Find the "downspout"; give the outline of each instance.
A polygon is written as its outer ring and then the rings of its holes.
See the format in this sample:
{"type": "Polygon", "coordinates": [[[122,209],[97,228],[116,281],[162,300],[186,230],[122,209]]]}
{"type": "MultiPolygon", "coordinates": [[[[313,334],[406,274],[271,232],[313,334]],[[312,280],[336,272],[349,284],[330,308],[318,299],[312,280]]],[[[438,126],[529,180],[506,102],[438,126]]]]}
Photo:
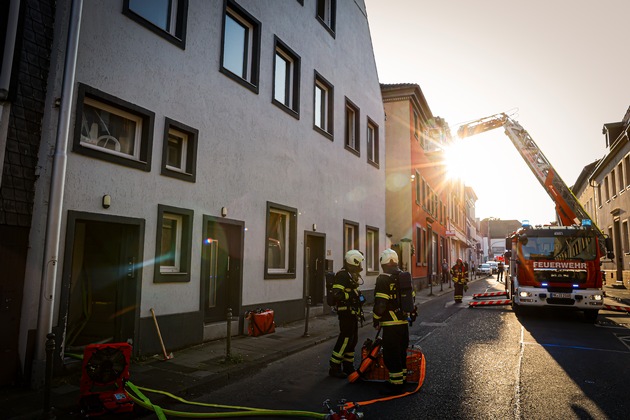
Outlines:
{"type": "Polygon", "coordinates": [[[50,185],[49,201],[42,272],[37,328],[37,336],[35,346],[35,359],[33,367],[33,383],[43,378],[43,369],[45,365],[45,346],[47,334],[51,332],[53,323],[54,299],[58,269],[59,245],[60,240],[67,161],[67,153],[75,79],[79,37],[83,0],[73,0],[72,2],[65,56],[61,101],[56,137],[56,141],[50,185]]]}

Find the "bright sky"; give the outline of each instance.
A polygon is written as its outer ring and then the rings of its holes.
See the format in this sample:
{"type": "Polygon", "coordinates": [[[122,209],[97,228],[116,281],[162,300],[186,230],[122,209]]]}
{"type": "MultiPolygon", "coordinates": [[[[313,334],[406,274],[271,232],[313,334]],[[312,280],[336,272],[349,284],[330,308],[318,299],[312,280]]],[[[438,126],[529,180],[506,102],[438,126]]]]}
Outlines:
{"type": "MultiPolygon", "coordinates": [[[[365,0],[380,83],[416,83],[421,87],[434,116],[442,116],[449,124],[454,137],[461,123],[517,108],[516,119],[529,133],[567,185],[572,186],[583,168],[606,153],[602,124],[621,121],[630,104],[630,63],[627,22],[630,11],[630,0],[529,0],[523,1],[487,0],[365,0]]],[[[465,183],[473,188],[478,197],[476,217],[524,220],[537,224],[555,220],[554,204],[500,128],[487,133],[468,138],[461,154],[465,183]]]]}

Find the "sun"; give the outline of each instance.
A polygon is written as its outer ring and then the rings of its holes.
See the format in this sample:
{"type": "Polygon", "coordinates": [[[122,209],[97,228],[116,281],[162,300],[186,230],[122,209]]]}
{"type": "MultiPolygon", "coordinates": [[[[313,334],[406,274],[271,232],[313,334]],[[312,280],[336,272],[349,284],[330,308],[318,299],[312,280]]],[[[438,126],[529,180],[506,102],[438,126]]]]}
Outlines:
{"type": "Polygon", "coordinates": [[[458,139],[445,149],[445,159],[447,171],[447,175],[449,179],[460,179],[464,180],[470,173],[472,160],[474,162],[474,151],[470,150],[469,144],[459,139],[458,139]]]}

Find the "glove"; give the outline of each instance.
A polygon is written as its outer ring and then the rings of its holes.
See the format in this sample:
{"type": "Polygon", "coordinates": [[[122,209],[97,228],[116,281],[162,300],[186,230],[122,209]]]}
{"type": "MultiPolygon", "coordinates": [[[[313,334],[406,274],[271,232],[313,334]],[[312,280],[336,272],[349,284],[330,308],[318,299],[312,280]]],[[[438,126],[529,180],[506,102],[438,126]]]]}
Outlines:
{"type": "Polygon", "coordinates": [[[373,325],[375,329],[378,329],[379,327],[379,321],[375,319],[373,319],[373,325]]]}
{"type": "Polygon", "coordinates": [[[468,285],[464,285],[464,291],[468,291],[468,285]]]}
{"type": "Polygon", "coordinates": [[[414,307],[413,311],[409,314],[408,319],[409,326],[412,326],[415,321],[417,318],[417,307],[414,306],[414,307]]]}

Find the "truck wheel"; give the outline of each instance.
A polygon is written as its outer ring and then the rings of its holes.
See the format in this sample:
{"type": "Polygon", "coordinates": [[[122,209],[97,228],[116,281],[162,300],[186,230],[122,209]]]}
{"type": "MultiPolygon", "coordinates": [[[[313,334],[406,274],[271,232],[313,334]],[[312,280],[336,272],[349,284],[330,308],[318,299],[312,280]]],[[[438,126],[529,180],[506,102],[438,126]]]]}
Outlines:
{"type": "Polygon", "coordinates": [[[584,313],[584,317],[586,322],[590,323],[594,323],[597,321],[598,315],[599,310],[594,310],[590,309],[592,310],[585,310],[584,313]]]}

